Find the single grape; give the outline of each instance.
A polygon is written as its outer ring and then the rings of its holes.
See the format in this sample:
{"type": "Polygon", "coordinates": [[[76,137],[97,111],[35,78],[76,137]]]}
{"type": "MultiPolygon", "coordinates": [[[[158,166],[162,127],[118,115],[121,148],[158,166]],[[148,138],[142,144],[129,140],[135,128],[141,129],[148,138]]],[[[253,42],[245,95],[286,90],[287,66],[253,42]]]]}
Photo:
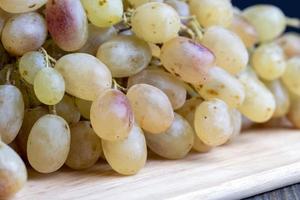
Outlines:
{"type": "Polygon", "coordinates": [[[70,130],[68,125],[66,121],[62,118],[56,115],[48,114],[40,118],[33,126],[31,130],[28,138],[27,147],[27,152],[28,160],[31,166],[37,171],[41,173],[50,173],[55,171],[59,169],[65,162],[67,158],[69,152],[70,146],[70,130]]]}
{"type": "Polygon", "coordinates": [[[291,58],[295,56],[300,56],[300,34],[298,33],[293,32],[290,32],[286,33],[281,37],[277,40],[277,43],[281,46],[284,51],[287,58],[291,58]]]}
{"type": "Polygon", "coordinates": [[[133,76],[129,77],[127,86],[130,87],[136,84],[145,83],[156,87],[163,91],[168,97],[172,105],[173,109],[177,109],[181,107],[185,102],[187,94],[187,92],[182,83],[177,79],[173,76],[165,72],[160,70],[155,70],[147,69],[133,76]]]}
{"type": "Polygon", "coordinates": [[[0,192],[0,199],[7,199],[11,197],[22,188],[25,184],[27,180],[27,172],[25,164],[15,151],[11,149],[8,145],[4,144],[0,139],[0,192]]]}
{"type": "Polygon", "coordinates": [[[71,138],[70,150],[66,161],[66,165],[73,169],[85,169],[90,167],[94,165],[98,160],[102,152],[101,140],[100,139],[95,133],[92,128],[90,122],[86,121],[81,121],[76,123],[75,123],[70,126],[71,138]]]}
{"type": "Polygon", "coordinates": [[[212,99],[214,100],[205,101],[199,105],[196,109],[194,119],[194,123],[195,131],[199,138],[206,144],[210,146],[217,146],[221,145],[225,143],[229,140],[233,133],[233,126],[231,118],[231,114],[229,109],[225,102],[221,100],[217,99],[212,99]]]}
{"type": "Polygon", "coordinates": [[[24,103],[22,95],[19,89],[16,87],[12,85],[0,85],[0,136],[3,142],[7,144],[11,143],[14,140],[18,133],[21,127],[23,121],[24,113],[24,103]]]}
{"type": "Polygon", "coordinates": [[[175,113],[173,122],[170,128],[161,134],[157,134],[145,133],[147,144],[150,149],[157,154],[165,158],[170,159],[179,159],[183,158],[188,154],[191,149],[193,145],[194,139],[194,130],[190,125],[184,118],[179,115],[175,113]]]}
{"type": "Polygon", "coordinates": [[[117,172],[124,175],[131,175],[135,174],[143,168],[146,162],[147,156],[147,150],[145,138],[143,133],[141,129],[136,125],[134,125],[127,139],[116,141],[112,141],[102,140],[102,145],[104,154],[107,161],[112,168],[117,172]]]}
{"type": "Polygon", "coordinates": [[[111,74],[107,67],[100,61],[95,57],[88,54],[82,53],[73,53],[62,57],[56,62],[55,69],[59,71],[62,75],[65,81],[66,85],[66,92],[78,98],[91,101],[95,100],[100,93],[106,89],[111,88],[112,80],[111,74]]]}
{"type": "Polygon", "coordinates": [[[88,37],[87,41],[83,47],[78,50],[79,52],[83,53],[87,53],[95,56],[100,45],[110,40],[117,35],[117,31],[114,27],[104,28],[100,28],[92,24],[89,24],[88,27],[88,37]]]}
{"type": "Polygon", "coordinates": [[[65,91],[65,83],[62,75],[56,70],[52,68],[48,67],[39,71],[35,77],[34,82],[34,91],[38,99],[43,103],[47,105],[54,105],[61,101],[64,95],[65,91]]]}
{"type": "Polygon", "coordinates": [[[4,10],[10,13],[23,13],[32,11],[36,10],[40,8],[44,5],[46,4],[47,0],[0,0],[0,7],[4,10]]]}
{"type": "Polygon", "coordinates": [[[133,8],[137,8],[137,7],[150,2],[159,2],[163,3],[163,0],[127,0],[131,6],[135,7],[133,8]]]}
{"type": "Polygon", "coordinates": [[[80,0],[49,0],[46,5],[46,9],[45,11],[48,29],[53,39],[60,48],[66,51],[75,51],[80,49],[86,43],[88,36],[88,23],[87,19],[86,14],[80,0]]]}
{"type": "Polygon", "coordinates": [[[160,58],[163,65],[170,73],[176,76],[184,81],[194,84],[202,84],[208,80],[208,72],[209,68],[213,66],[215,61],[214,54],[208,49],[204,46],[193,41],[187,38],[181,37],[176,37],[163,44],[160,58]]]}
{"type": "Polygon", "coordinates": [[[26,52],[20,59],[19,62],[19,72],[22,78],[28,82],[28,83],[33,85],[36,74],[42,69],[46,67],[47,67],[47,63],[43,54],[37,51],[26,52]]]}
{"type": "Polygon", "coordinates": [[[131,23],[133,32],[140,38],[148,42],[157,43],[162,43],[167,41],[177,36],[180,29],[181,24],[179,15],[177,13],[173,8],[166,4],[157,2],[151,2],[142,5],[137,8],[134,12],[131,18],[131,23]]]}
{"type": "Polygon", "coordinates": [[[242,14],[255,28],[258,34],[259,38],[259,42],[264,42],[269,41],[274,39],[283,33],[286,27],[286,20],[284,14],[278,7],[271,5],[259,4],[261,5],[257,5],[251,6],[245,9],[242,14]]]}
{"type": "Polygon", "coordinates": [[[111,1],[103,0],[80,0],[83,5],[86,11],[88,19],[90,20],[93,25],[100,27],[110,27],[116,24],[122,20],[123,10],[123,5],[122,0],[115,0],[111,1]]]}
{"type": "Polygon", "coordinates": [[[136,122],[146,131],[155,134],[163,133],[165,131],[170,127],[174,118],[174,114],[172,106],[168,98],[163,91],[153,86],[146,84],[137,84],[128,89],[127,95],[133,110],[136,122]]]}
{"type": "Polygon", "coordinates": [[[241,82],[232,75],[223,69],[219,67],[212,67],[209,71],[209,76],[210,78],[208,82],[201,85],[196,85],[195,88],[204,99],[208,100],[216,98],[218,98],[222,100],[227,103],[230,107],[235,108],[239,107],[243,102],[245,98],[245,92],[244,87],[241,82]]]}
{"type": "Polygon", "coordinates": [[[272,93],[275,99],[276,105],[275,112],[274,110],[273,118],[284,117],[287,113],[289,110],[290,106],[290,102],[289,93],[280,80],[273,80],[275,81],[265,82],[265,84],[272,93]]]}
{"type": "Polygon", "coordinates": [[[243,83],[245,90],[246,97],[242,105],[238,108],[240,112],[252,121],[260,123],[268,121],[273,115],[276,107],[276,105],[274,97],[272,94],[261,81],[254,77],[248,72],[246,71],[239,74],[238,79],[243,83]]]}
{"type": "Polygon", "coordinates": [[[241,71],[246,67],[248,63],[249,57],[247,50],[245,46],[241,40],[236,34],[229,30],[219,26],[214,26],[207,29],[204,34],[203,38],[201,42],[204,45],[212,51],[216,57],[216,62],[217,66],[221,67],[232,74],[236,74],[241,71]]]}
{"type": "Polygon", "coordinates": [[[192,0],[189,2],[191,13],[197,17],[197,19],[202,26],[206,28],[211,26],[218,25],[225,27],[227,27],[231,24],[233,16],[233,8],[231,2],[227,0],[212,0],[214,1],[208,0],[192,0]]]}
{"type": "Polygon", "coordinates": [[[103,139],[112,141],[121,140],[127,138],[133,126],[134,122],[134,118],[130,103],[125,94],[115,89],[109,89],[103,92],[92,104],[90,114],[91,123],[97,135],[103,139]]]}
{"type": "Polygon", "coordinates": [[[80,113],[78,109],[75,104],[75,100],[74,98],[70,96],[65,94],[62,100],[57,104],[56,105],[56,111],[58,115],[62,117],[70,124],[79,122],[80,118],[80,113]]]}
{"type": "Polygon", "coordinates": [[[84,117],[86,119],[90,119],[90,111],[92,103],[91,101],[84,100],[79,98],[75,98],[75,103],[79,111],[83,118],[84,117]]]}
{"type": "Polygon", "coordinates": [[[24,120],[22,124],[22,126],[16,138],[17,143],[20,150],[20,152],[23,158],[26,158],[27,156],[27,145],[28,137],[33,126],[38,119],[47,114],[48,114],[48,109],[40,106],[30,109],[26,109],[24,115],[24,120]]]}
{"type": "Polygon", "coordinates": [[[274,43],[270,43],[268,44],[263,44],[256,48],[253,53],[251,59],[251,63],[257,74],[261,77],[266,80],[274,80],[282,76],[285,71],[286,67],[286,65],[284,53],[280,46],[274,43]]]}
{"type": "Polygon", "coordinates": [[[258,41],[258,34],[255,28],[246,18],[239,14],[234,14],[233,20],[229,28],[232,31],[240,37],[244,44],[247,48],[252,48],[258,41]]]}
{"type": "Polygon", "coordinates": [[[300,57],[296,57],[289,59],[287,62],[286,69],[282,77],[282,80],[286,87],[292,92],[297,95],[300,95],[300,80],[299,76],[300,72],[300,57]]]}
{"type": "Polygon", "coordinates": [[[2,34],[1,40],[4,47],[9,53],[17,56],[21,56],[26,53],[30,51],[34,51],[41,47],[44,43],[46,39],[47,35],[47,30],[46,23],[43,17],[39,14],[35,12],[26,13],[15,15],[8,19],[3,29],[2,34]]]}
{"type": "Polygon", "coordinates": [[[99,48],[97,53],[97,57],[105,64],[109,67],[113,77],[126,77],[131,76],[141,71],[149,65],[152,55],[151,50],[146,42],[137,38],[134,36],[118,36],[102,44],[99,48]]]}

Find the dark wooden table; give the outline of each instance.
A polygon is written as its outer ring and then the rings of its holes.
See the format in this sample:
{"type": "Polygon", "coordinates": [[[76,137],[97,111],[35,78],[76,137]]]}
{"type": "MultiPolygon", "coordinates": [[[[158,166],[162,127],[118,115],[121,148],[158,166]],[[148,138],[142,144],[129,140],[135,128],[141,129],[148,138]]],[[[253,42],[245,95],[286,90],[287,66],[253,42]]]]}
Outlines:
{"type": "Polygon", "coordinates": [[[246,200],[300,200],[300,184],[296,184],[283,188],[279,189],[269,192],[261,194],[245,199],[246,200]]]}

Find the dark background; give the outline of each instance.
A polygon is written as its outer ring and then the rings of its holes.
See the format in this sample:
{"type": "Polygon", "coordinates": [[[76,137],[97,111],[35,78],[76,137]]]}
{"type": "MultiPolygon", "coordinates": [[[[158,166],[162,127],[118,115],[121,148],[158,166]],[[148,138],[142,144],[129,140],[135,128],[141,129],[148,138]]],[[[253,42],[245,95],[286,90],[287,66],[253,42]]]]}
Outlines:
{"type": "MultiPolygon", "coordinates": [[[[285,14],[287,16],[295,18],[300,18],[300,0],[232,0],[233,5],[240,8],[241,9],[243,9],[249,6],[256,4],[270,4],[275,5],[281,9],[285,14]]],[[[300,30],[298,29],[290,28],[289,27],[287,31],[295,31],[300,32],[300,30]]]]}

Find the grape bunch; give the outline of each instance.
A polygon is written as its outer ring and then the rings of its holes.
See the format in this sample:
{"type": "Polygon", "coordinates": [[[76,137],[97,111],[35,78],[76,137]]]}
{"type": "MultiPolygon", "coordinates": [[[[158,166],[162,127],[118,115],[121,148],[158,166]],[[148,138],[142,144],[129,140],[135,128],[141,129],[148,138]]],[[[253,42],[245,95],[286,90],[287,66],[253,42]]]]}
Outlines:
{"type": "Polygon", "coordinates": [[[27,180],[27,171],[23,160],[35,170],[41,173],[51,173],[58,170],[64,165],[76,170],[86,169],[92,166],[101,158],[105,159],[114,171],[124,175],[134,175],[143,168],[147,159],[147,151],[151,151],[167,159],[180,159],[185,157],[192,149],[200,153],[205,153],[218,146],[230,143],[240,134],[241,130],[254,125],[261,127],[290,126],[300,129],[300,36],[296,33],[284,33],[287,26],[300,27],[299,19],[286,17],[280,9],[272,5],[255,5],[239,11],[229,0],[52,0],[0,0],[0,30],[1,34],[0,57],[0,199],[13,195],[23,187],[27,180]]]}

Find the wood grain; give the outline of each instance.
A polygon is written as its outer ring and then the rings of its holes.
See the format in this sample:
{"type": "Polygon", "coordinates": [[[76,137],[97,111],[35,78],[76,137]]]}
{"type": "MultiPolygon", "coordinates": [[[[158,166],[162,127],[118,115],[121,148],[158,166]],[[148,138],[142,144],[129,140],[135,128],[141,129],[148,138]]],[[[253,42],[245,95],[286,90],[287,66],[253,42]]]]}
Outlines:
{"type": "Polygon", "coordinates": [[[128,200],[135,199],[177,199],[184,199],[211,200],[220,199],[224,200],[229,199],[238,199],[251,196],[256,194],[295,183],[300,181],[300,132],[296,130],[267,130],[265,131],[253,131],[243,134],[237,140],[230,144],[217,148],[211,152],[206,154],[191,153],[186,159],[175,161],[169,161],[156,157],[150,158],[145,168],[138,174],[134,176],[120,176],[113,172],[108,165],[103,162],[99,162],[95,167],[85,171],[74,171],[64,168],[58,172],[48,175],[42,175],[32,171],[29,172],[30,180],[24,189],[17,194],[15,200],[44,200],[52,199],[61,200],[70,199],[74,200],[81,199],[87,200],[98,199],[124,199],[128,200]]]}

